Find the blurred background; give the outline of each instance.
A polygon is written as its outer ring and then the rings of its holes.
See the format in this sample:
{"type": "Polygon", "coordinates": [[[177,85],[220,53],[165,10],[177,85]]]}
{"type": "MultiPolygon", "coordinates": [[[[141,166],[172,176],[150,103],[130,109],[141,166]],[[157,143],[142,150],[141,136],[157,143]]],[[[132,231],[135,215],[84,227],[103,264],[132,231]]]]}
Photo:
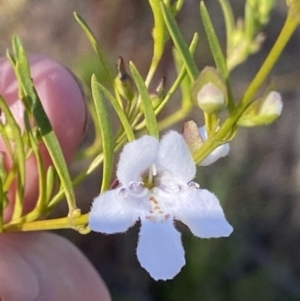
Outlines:
{"type": "MultiPolygon", "coordinates": [[[[131,228],[126,234],[107,236],[97,233],[83,236],[71,230],[57,232],[73,241],[87,256],[105,280],[115,301],[226,301],[246,301],[250,300],[283,301],[300,300],[300,125],[299,121],[300,107],[300,58],[300,30],[298,29],[273,72],[271,77],[283,97],[285,105],[281,119],[271,126],[249,129],[241,129],[231,145],[230,155],[211,166],[198,168],[198,183],[218,195],[228,219],[234,227],[234,232],[228,239],[202,240],[194,237],[185,226],[179,225],[186,252],[186,265],[174,281],[156,282],[140,267],[135,255],[138,227],[131,228]]],[[[71,1],[51,0],[46,1],[30,0],[0,1],[0,26],[1,30],[0,51],[5,56],[5,49],[10,48],[12,33],[20,36],[28,52],[43,54],[72,69],[85,84],[87,93],[91,74],[95,72],[104,82],[100,65],[87,39],[73,17],[73,11],[77,11],[90,25],[113,66],[120,54],[127,62],[132,59],[143,75],[147,73],[152,53],[152,15],[147,0],[75,0],[71,1]]],[[[280,0],[273,12],[270,24],[265,28],[266,40],[260,53],[250,57],[246,63],[232,71],[232,81],[237,101],[263,61],[275,40],[284,21],[286,12],[285,1],[280,0]]],[[[186,0],[183,10],[177,17],[188,42],[194,31],[200,32],[200,43],[196,56],[199,67],[213,64],[200,16],[198,0],[186,0]]],[[[79,204],[84,212],[88,211],[92,200],[98,192],[102,174],[98,171],[77,189],[79,204]]],[[[154,80],[154,86],[162,76],[167,76],[167,87],[175,77],[170,45],[168,45],[160,70],[154,80]]],[[[206,1],[221,41],[225,45],[224,23],[218,1],[206,1]]],[[[243,16],[244,1],[231,0],[236,16],[243,16]]],[[[91,144],[94,130],[90,127],[83,145],[91,144]]],[[[200,125],[202,121],[201,112],[196,110],[191,117],[200,125]]],[[[78,162],[71,167],[75,175],[86,162],[78,162]]],[[[64,214],[65,207],[57,209],[56,215],[64,214]]],[[[172,100],[175,108],[180,98],[172,100]]]]}

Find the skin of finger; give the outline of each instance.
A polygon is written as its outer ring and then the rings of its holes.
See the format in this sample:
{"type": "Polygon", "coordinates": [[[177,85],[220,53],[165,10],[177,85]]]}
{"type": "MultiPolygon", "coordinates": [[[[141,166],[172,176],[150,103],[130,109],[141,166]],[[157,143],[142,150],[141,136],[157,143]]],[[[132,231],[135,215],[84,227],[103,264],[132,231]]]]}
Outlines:
{"type": "Polygon", "coordinates": [[[95,270],[87,260],[74,245],[65,239],[55,234],[42,232],[37,232],[33,233],[8,233],[0,235],[0,247],[1,251],[0,262],[0,301],[63,301],[67,300],[78,301],[86,300],[93,301],[111,301],[107,288],[95,270]]]}
{"type": "MultiPolygon", "coordinates": [[[[59,141],[67,163],[71,162],[77,149],[85,130],[87,115],[87,110],[83,94],[78,83],[72,74],[64,67],[52,60],[42,56],[36,55],[29,56],[31,68],[32,77],[41,101],[59,141]]],[[[24,107],[22,101],[18,99],[18,84],[12,67],[5,57],[0,60],[0,94],[4,97],[11,109],[16,119],[22,130],[24,128],[23,113],[24,107]]],[[[25,208],[25,212],[29,211],[33,208],[38,196],[38,184],[39,177],[37,171],[37,165],[35,157],[33,155],[26,161],[26,167],[25,208]]],[[[4,213],[4,220],[9,220],[12,214],[15,196],[16,186],[14,182],[8,194],[10,204],[6,209],[4,213]]],[[[0,151],[5,153],[5,164],[8,170],[12,165],[12,160],[8,154],[3,140],[0,136],[0,151]]],[[[48,152],[44,144],[40,143],[40,150],[43,157],[45,168],[47,168],[52,162],[48,152]]]]}

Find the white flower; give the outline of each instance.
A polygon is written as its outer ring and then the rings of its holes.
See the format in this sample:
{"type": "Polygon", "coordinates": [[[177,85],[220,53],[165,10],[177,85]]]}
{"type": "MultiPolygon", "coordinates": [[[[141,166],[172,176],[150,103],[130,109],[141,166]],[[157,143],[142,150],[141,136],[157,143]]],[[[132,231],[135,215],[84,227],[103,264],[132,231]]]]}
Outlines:
{"type": "MultiPolygon", "coordinates": [[[[208,155],[205,159],[201,161],[199,165],[202,166],[207,166],[212,164],[218,160],[219,158],[227,156],[230,150],[229,142],[224,144],[218,147],[208,155]]],[[[207,127],[203,126],[199,128],[199,132],[201,137],[204,143],[206,141],[208,137],[206,128],[207,127]]]]}
{"type": "Polygon", "coordinates": [[[121,186],[113,190],[106,192],[95,199],[90,213],[89,225],[92,230],[108,234],[123,232],[140,220],[141,226],[137,250],[137,257],[142,267],[146,269],[155,280],[163,280],[172,279],[181,269],[185,265],[184,250],[182,245],[180,233],[175,229],[174,220],[180,220],[188,226],[194,235],[204,238],[229,236],[233,230],[231,226],[226,220],[222,209],[215,195],[204,189],[199,189],[199,185],[190,181],[194,178],[196,171],[195,164],[188,148],[182,136],[173,131],[166,134],[160,142],[152,136],[145,136],[126,145],[121,154],[117,171],[117,176],[121,186]]]}

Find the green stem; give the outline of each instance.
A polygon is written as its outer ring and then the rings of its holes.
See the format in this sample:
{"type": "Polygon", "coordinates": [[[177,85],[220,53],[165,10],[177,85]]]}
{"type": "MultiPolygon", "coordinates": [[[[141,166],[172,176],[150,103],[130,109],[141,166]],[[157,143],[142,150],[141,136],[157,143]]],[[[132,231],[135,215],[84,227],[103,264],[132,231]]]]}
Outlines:
{"type": "Polygon", "coordinates": [[[88,214],[84,214],[77,217],[71,219],[67,217],[54,219],[36,221],[17,224],[8,224],[3,226],[3,232],[29,231],[52,230],[59,229],[64,229],[71,228],[79,230],[85,227],[88,223],[88,214]]]}
{"type": "Polygon", "coordinates": [[[296,29],[298,25],[298,21],[290,14],[288,14],[286,21],[274,45],[265,61],[257,74],[245,93],[244,97],[241,104],[248,104],[252,99],[267,77],[274,66],[289,40],[296,29]]]}

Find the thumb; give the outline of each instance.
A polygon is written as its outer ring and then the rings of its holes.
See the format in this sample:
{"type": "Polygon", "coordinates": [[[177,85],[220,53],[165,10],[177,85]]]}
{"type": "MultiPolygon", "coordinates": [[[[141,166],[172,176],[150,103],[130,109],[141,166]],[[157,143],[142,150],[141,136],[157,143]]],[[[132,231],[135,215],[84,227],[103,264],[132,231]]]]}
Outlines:
{"type": "Polygon", "coordinates": [[[66,300],[79,301],[85,300],[94,301],[111,301],[110,296],[102,280],[94,269],[84,256],[69,242],[65,239],[56,235],[49,233],[38,232],[34,233],[8,233],[0,235],[0,247],[1,251],[0,264],[0,300],[7,301],[62,301],[66,300]]]}

